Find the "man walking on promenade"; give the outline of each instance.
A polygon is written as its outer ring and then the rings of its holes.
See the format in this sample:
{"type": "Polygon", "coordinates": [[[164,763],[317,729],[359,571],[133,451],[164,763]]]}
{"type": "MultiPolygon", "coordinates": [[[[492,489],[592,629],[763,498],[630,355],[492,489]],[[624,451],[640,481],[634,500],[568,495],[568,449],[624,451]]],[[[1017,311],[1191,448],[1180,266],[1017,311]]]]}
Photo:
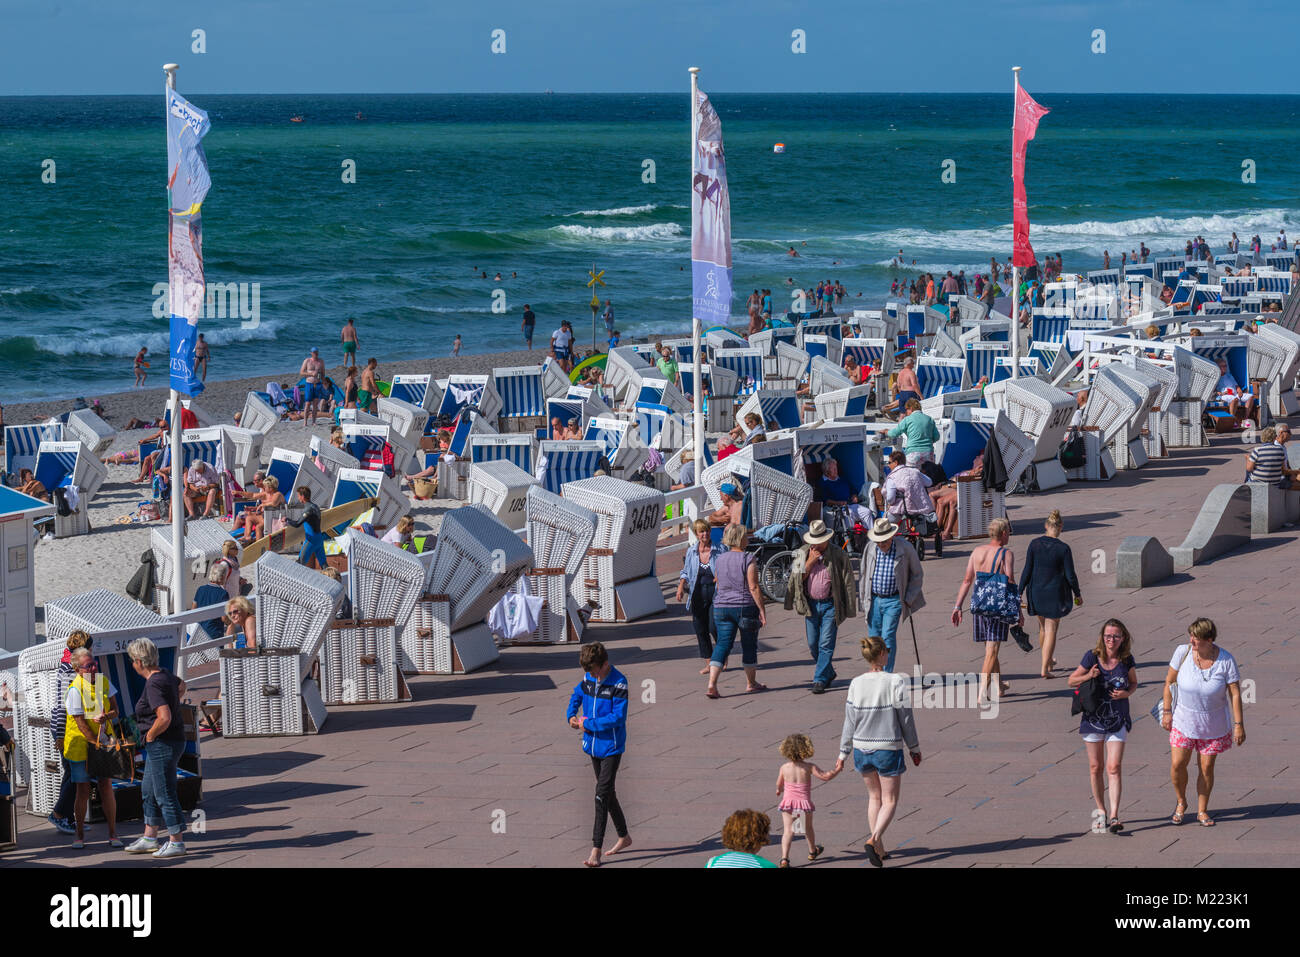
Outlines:
{"type": "Polygon", "coordinates": [[[896,656],[896,635],[901,622],[924,606],[925,600],[922,593],[923,573],[919,558],[911,543],[896,537],[898,526],[885,517],[876,521],[868,535],[876,547],[868,547],[863,558],[859,602],[867,620],[868,636],[880,638],[889,651],[885,670],[892,672],[896,656]]]}
{"type": "Polygon", "coordinates": [[[810,653],[816,663],[812,690],[813,694],[823,694],[836,677],[833,660],[839,624],[856,615],[856,596],[853,570],[849,558],[838,545],[831,542],[832,534],[821,519],[813,521],[803,539],[805,544],[794,553],[784,606],[805,617],[806,635],[810,653]]]}
{"type": "Polygon", "coordinates": [[[341,331],[341,339],[344,357],[342,365],[345,370],[355,365],[355,356],[359,342],[355,326],[354,320],[349,317],[341,331]]]}
{"type": "Polygon", "coordinates": [[[583,644],[580,654],[580,664],[584,671],[584,677],[571,694],[566,716],[570,727],[582,731],[582,749],[591,759],[596,778],[595,815],[591,853],[584,863],[589,867],[600,867],[607,820],[611,816],[619,839],[607,853],[612,855],[632,846],[625,818],[616,794],[616,777],[625,748],[628,705],[628,682],[624,675],[612,667],[602,642],[583,644]]]}

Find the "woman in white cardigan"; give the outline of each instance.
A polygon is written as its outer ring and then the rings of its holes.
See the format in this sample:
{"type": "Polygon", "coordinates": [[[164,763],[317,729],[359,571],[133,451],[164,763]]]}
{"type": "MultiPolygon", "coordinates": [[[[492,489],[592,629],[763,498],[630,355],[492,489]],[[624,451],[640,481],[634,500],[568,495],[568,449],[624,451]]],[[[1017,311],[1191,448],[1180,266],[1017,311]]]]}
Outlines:
{"type": "Polygon", "coordinates": [[[868,820],[871,835],[863,847],[872,866],[881,867],[888,856],[884,849],[883,836],[895,814],[901,789],[901,777],[905,770],[904,745],[910,753],[914,764],[921,764],[919,742],[910,706],[910,680],[908,676],[884,670],[890,652],[881,638],[872,636],[862,640],[862,653],[870,669],[852,680],[849,688],[839,756],[834,772],[842,770],[850,752],[869,793],[868,820]]]}

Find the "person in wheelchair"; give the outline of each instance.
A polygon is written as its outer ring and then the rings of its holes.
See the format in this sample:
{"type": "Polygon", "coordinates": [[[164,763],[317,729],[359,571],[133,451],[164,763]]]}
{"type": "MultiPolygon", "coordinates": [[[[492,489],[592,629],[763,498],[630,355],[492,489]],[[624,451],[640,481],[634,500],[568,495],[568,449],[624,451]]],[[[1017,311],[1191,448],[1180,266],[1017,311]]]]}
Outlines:
{"type": "Polygon", "coordinates": [[[853,524],[858,523],[869,529],[873,521],[873,517],[868,509],[861,505],[848,480],[841,476],[838,462],[831,457],[823,463],[821,482],[823,509],[843,509],[850,521],[850,532],[853,524]]]}
{"type": "Polygon", "coordinates": [[[890,470],[884,484],[884,497],[888,516],[896,522],[909,521],[920,535],[927,536],[933,533],[937,520],[934,504],[927,491],[933,483],[931,479],[917,467],[908,465],[905,453],[896,449],[889,456],[890,470]]]}

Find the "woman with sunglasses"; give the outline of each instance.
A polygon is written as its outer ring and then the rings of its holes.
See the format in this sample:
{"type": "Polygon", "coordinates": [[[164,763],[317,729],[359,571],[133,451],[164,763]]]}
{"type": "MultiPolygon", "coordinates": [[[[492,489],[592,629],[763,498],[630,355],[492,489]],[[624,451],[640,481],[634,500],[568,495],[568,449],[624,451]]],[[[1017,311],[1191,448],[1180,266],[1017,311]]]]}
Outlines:
{"type": "MultiPolygon", "coordinates": [[[[75,785],[75,839],[71,848],[80,850],[85,847],[85,826],[92,780],[88,768],[89,749],[98,745],[101,722],[111,723],[116,716],[115,701],[117,690],[105,677],[96,677],[93,656],[87,648],[81,647],[72,651],[70,662],[76,674],[69,688],[65,702],[67,721],[63,742],[63,752],[69,764],[72,780],[75,785]]],[[[123,848],[116,832],[116,808],[111,779],[99,778],[95,782],[108,827],[110,847],[123,848]]]]}
{"type": "Polygon", "coordinates": [[[1121,797],[1121,765],[1127,734],[1132,725],[1128,700],[1138,685],[1135,660],[1131,653],[1131,636],[1122,622],[1112,618],[1104,623],[1095,648],[1085,653],[1081,662],[1068,679],[1068,687],[1075,688],[1094,678],[1100,678],[1104,687],[1103,697],[1098,710],[1081,716],[1080,731],[1089,759],[1091,789],[1098,812],[1107,822],[1107,830],[1116,834],[1124,828],[1118,816],[1121,797]],[[1109,783],[1110,810],[1107,815],[1106,783],[1109,783]]]}

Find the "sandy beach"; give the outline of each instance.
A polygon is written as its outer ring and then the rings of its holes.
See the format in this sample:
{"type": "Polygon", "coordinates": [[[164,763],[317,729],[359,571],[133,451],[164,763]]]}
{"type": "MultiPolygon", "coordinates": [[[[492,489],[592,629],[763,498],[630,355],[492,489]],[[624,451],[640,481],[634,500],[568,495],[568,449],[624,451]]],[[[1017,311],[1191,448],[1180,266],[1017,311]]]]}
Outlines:
{"type": "MultiPolygon", "coordinates": [[[[135,484],[139,465],[108,465],[108,476],[90,508],[90,535],[40,541],[34,552],[39,631],[40,606],[51,600],[97,588],[122,591],[138,567],[141,554],[149,548],[151,529],[168,526],[166,522],[118,524],[119,518],[132,514],[140,502],[149,498],[149,484],[135,484]]],[[[440,377],[451,373],[484,374],[498,367],[541,363],[547,353],[539,349],[380,364],[379,377],[385,380],[398,373],[430,373],[440,377]]],[[[107,422],[120,430],[134,418],[149,419],[162,415],[169,391],[164,387],[85,397],[101,401],[107,422]]],[[[219,423],[230,423],[243,406],[248,391],[265,389],[267,377],[221,380],[210,379],[203,394],[195,401],[219,423]]],[[[309,429],[300,422],[283,422],[268,436],[263,455],[264,461],[274,446],[293,451],[307,451],[313,434],[327,441],[331,422],[327,417],[309,429]]],[[[11,425],[40,421],[69,410],[73,403],[65,399],[6,404],[4,421],[11,425]]],[[[447,499],[411,503],[417,534],[438,531],[443,514],[458,504],[447,499]]],[[[133,448],[150,430],[120,431],[108,454],[133,448]]],[[[295,368],[278,377],[286,386],[299,380],[295,368]]],[[[342,377],[338,366],[329,367],[329,375],[342,377]]],[[[164,376],[151,377],[150,381],[166,381],[164,376]]]]}

